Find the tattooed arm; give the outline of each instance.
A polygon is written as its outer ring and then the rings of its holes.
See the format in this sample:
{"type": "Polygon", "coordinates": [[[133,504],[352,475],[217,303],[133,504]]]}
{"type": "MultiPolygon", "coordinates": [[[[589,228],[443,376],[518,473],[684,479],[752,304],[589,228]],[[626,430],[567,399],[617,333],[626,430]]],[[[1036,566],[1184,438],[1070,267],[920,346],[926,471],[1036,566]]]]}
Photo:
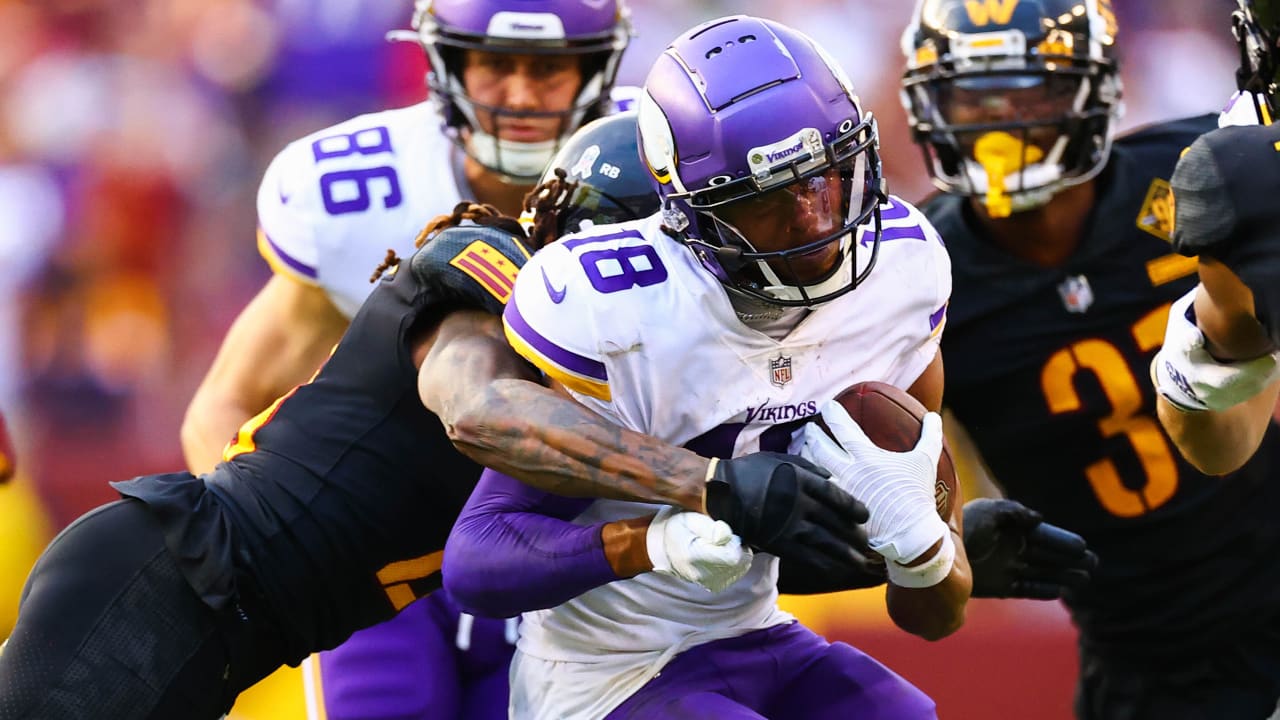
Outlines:
{"type": "Polygon", "coordinates": [[[501,318],[475,309],[449,313],[415,349],[415,359],[420,362],[419,391],[424,405],[439,416],[455,446],[473,460],[548,492],[568,497],[594,497],[668,504],[702,512],[709,460],[692,452],[613,424],[569,398],[539,383],[537,371],[514,354],[504,336],[501,318]]]}
{"type": "Polygon", "coordinates": [[[536,383],[537,373],[508,347],[499,318],[479,311],[459,310],[445,317],[414,349],[419,366],[419,393],[425,405],[439,416],[456,448],[476,461],[538,489],[566,497],[592,497],[658,503],[704,512],[727,523],[744,543],[789,561],[797,559],[826,573],[866,572],[866,507],[830,482],[826,471],[794,456],[763,452],[714,461],[651,437],[618,427],[569,398],[536,383]]]}

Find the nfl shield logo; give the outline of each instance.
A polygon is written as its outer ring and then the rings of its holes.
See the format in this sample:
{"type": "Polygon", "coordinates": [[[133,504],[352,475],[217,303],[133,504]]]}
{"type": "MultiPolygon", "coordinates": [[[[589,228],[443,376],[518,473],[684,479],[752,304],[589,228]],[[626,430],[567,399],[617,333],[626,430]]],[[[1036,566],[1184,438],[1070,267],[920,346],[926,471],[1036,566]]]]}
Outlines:
{"type": "Polygon", "coordinates": [[[788,356],[781,356],[769,360],[769,366],[771,374],[771,383],[781,388],[792,380],[791,358],[788,356]]]}
{"type": "Polygon", "coordinates": [[[1066,278],[1058,287],[1058,291],[1066,309],[1073,313],[1085,313],[1093,303],[1094,299],[1090,284],[1083,274],[1066,278]]]}

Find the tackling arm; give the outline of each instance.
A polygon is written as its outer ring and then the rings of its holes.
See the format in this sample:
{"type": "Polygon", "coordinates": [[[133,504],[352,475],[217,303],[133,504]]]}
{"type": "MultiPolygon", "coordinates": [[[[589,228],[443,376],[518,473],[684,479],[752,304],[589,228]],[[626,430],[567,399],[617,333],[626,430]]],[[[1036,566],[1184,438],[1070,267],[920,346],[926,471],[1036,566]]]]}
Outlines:
{"type": "Polygon", "coordinates": [[[709,460],[692,452],[612,424],[571,399],[535,382],[538,373],[511,350],[504,336],[501,318],[479,311],[463,310],[446,315],[433,333],[419,371],[419,391],[425,406],[438,415],[457,448],[479,463],[518,478],[545,491],[569,497],[596,497],[668,504],[701,512],[709,460]]]}
{"type": "Polygon", "coordinates": [[[195,474],[211,470],[220,460],[224,446],[242,424],[291,388],[308,380],[322,364],[347,327],[348,321],[321,289],[281,275],[274,275],[239,315],[226,336],[212,365],[189,404],[181,429],[181,441],[188,466],[195,474]]]}

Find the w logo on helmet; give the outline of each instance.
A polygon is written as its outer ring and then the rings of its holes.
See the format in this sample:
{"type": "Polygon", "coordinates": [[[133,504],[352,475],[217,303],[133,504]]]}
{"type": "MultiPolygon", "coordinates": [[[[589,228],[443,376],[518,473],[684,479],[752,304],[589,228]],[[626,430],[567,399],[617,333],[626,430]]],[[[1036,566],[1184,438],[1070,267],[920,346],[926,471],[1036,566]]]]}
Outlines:
{"type": "Polygon", "coordinates": [[[1011,20],[1013,13],[1020,0],[966,0],[965,7],[970,21],[976,26],[983,27],[993,22],[1000,25],[1008,24],[1011,20]]]}

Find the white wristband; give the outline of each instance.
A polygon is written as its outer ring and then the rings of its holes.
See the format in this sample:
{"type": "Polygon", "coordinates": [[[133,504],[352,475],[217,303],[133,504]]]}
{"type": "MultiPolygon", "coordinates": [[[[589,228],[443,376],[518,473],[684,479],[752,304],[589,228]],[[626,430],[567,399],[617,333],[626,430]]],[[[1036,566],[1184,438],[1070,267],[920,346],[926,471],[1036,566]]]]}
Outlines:
{"type": "Polygon", "coordinates": [[[950,532],[943,536],[941,546],[932,559],[918,566],[910,567],[903,566],[895,562],[886,562],[888,578],[892,584],[905,588],[920,588],[931,587],[943,581],[950,573],[955,561],[956,549],[950,532]]]}

